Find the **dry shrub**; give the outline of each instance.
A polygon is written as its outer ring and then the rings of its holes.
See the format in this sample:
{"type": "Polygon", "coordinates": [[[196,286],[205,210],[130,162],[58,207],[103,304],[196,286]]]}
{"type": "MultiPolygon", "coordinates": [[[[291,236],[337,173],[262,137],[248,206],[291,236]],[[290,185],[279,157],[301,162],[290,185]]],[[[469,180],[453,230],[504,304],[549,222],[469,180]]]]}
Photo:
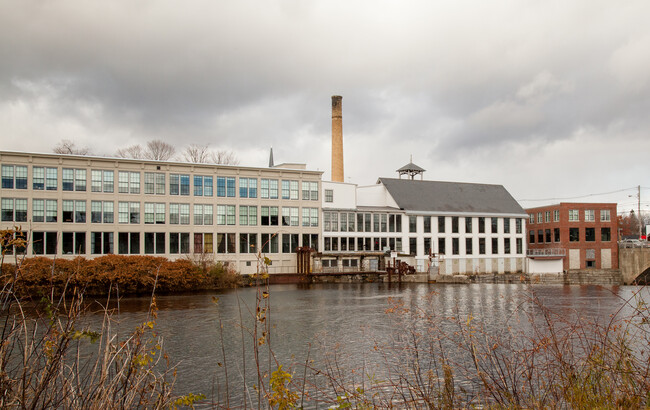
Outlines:
{"type": "Polygon", "coordinates": [[[205,271],[201,266],[188,259],[181,259],[173,261],[161,257],[147,256],[106,255],[92,259],[80,257],[72,259],[53,259],[42,257],[25,258],[19,271],[19,275],[14,278],[8,273],[16,265],[3,265],[3,285],[12,282],[16,293],[23,295],[46,295],[53,291],[56,294],[60,294],[73,287],[83,288],[88,295],[106,295],[110,288],[119,289],[120,294],[139,294],[150,293],[156,280],[158,291],[162,293],[228,288],[237,286],[240,281],[239,274],[232,269],[219,263],[210,263],[205,271]]]}

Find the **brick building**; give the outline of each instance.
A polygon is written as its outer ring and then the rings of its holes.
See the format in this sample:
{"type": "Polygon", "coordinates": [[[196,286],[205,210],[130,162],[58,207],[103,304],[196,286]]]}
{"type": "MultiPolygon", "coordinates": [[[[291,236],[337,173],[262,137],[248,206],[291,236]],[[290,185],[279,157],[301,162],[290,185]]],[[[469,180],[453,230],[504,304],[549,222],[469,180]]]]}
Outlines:
{"type": "Polygon", "coordinates": [[[618,269],[617,216],[617,205],[613,203],[561,203],[559,204],[527,209],[529,217],[528,226],[528,244],[529,254],[533,256],[538,255],[552,255],[563,255],[563,270],[604,269],[618,269]],[[551,252],[555,250],[564,252],[551,252]]]}

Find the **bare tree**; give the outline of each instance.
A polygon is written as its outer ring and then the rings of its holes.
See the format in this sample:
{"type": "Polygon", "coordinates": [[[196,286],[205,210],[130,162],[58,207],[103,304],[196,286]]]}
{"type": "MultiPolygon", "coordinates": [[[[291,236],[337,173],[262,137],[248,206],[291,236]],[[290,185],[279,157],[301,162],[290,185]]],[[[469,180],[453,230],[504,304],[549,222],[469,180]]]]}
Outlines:
{"type": "Polygon", "coordinates": [[[211,153],[207,145],[190,144],[190,145],[186,147],[182,154],[181,153],[182,160],[193,163],[206,163],[210,162],[211,153]]]}
{"type": "Polygon", "coordinates": [[[231,165],[238,165],[240,161],[232,151],[222,150],[217,151],[212,151],[211,156],[212,162],[216,164],[231,165]]]}
{"type": "Polygon", "coordinates": [[[128,147],[119,149],[117,150],[116,155],[123,158],[145,159],[165,161],[173,157],[176,148],[172,145],[160,140],[149,140],[145,148],[138,144],[132,145],[128,147]]]}
{"type": "Polygon", "coordinates": [[[116,156],[123,158],[131,158],[140,159],[144,158],[143,149],[139,144],[135,144],[125,148],[121,148],[116,151],[116,156]]]}
{"type": "Polygon", "coordinates": [[[168,160],[174,156],[176,150],[174,146],[165,142],[161,140],[151,140],[147,142],[147,147],[144,153],[144,157],[147,159],[164,161],[168,160]]]}
{"type": "Polygon", "coordinates": [[[54,146],[53,153],[62,154],[87,155],[91,154],[89,147],[77,147],[73,141],[66,139],[64,139],[54,146]]]}

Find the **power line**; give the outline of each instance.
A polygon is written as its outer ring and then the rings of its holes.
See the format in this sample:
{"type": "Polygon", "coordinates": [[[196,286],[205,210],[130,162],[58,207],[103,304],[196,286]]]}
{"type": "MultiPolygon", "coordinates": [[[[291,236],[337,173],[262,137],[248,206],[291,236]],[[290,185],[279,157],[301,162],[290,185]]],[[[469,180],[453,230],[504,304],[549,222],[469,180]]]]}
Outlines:
{"type": "MultiPolygon", "coordinates": [[[[562,197],[538,199],[520,199],[517,201],[528,201],[532,202],[549,201],[568,200],[573,199],[587,198],[588,197],[599,196],[634,190],[638,189],[638,187],[631,187],[633,188],[628,188],[609,192],[589,194],[580,196],[568,197],[562,197]]],[[[648,188],[643,188],[646,189],[648,188]]]]}

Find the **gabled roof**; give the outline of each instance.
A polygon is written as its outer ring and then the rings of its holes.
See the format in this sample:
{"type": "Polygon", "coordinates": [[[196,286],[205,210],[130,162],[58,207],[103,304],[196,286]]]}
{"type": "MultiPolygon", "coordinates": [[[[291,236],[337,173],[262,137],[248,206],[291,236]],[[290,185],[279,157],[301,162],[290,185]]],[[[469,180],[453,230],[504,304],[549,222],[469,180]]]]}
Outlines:
{"type": "Polygon", "coordinates": [[[379,178],[378,183],[383,184],[388,192],[402,209],[409,211],[452,213],[516,214],[527,215],[524,210],[502,185],[497,185],[417,180],[410,180],[387,178],[379,178]]]}

